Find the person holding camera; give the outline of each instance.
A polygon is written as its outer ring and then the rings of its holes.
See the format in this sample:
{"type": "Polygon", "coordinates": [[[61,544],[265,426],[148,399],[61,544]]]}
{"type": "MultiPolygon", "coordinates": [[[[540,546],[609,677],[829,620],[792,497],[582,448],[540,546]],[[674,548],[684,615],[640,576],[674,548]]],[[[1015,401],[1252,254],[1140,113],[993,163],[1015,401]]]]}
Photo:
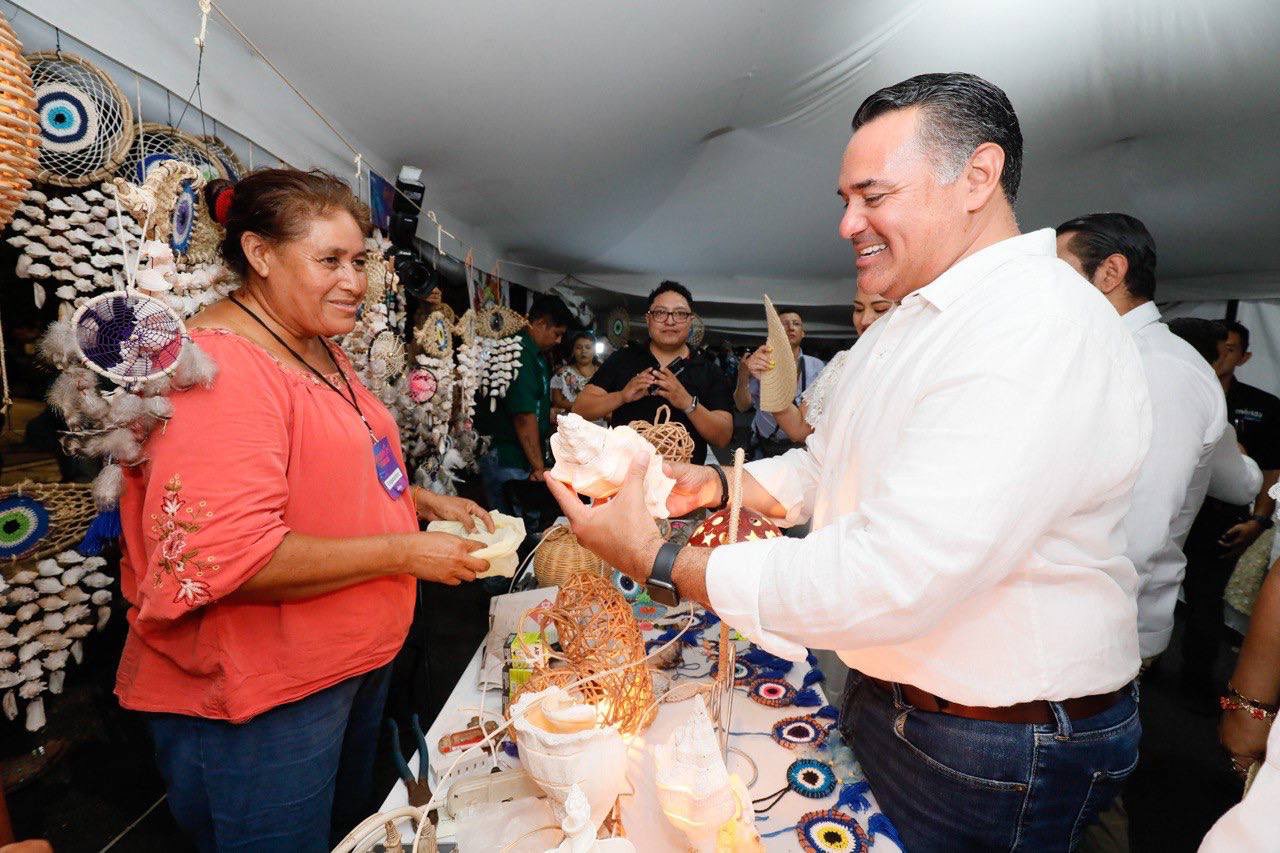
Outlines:
{"type": "Polygon", "coordinates": [[[669,406],[672,421],[685,425],[695,443],[693,461],[700,462],[706,458],[708,444],[725,448],[732,438],[732,390],[726,377],[713,362],[692,352],[687,341],[694,313],[692,294],[682,285],[673,281],[664,281],[649,295],[646,316],[649,338],[647,344],[632,344],[617,351],[603,363],[573,403],[573,412],[589,420],[607,419],[611,426],[625,425],[636,419],[652,422],[661,406],[669,406]]]}

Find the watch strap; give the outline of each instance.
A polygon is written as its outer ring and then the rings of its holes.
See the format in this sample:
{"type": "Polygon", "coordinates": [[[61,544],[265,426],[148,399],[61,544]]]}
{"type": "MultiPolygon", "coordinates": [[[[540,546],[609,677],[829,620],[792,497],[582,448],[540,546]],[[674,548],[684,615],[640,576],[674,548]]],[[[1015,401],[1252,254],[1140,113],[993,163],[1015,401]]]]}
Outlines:
{"type": "Polygon", "coordinates": [[[687,416],[691,415],[696,409],[699,404],[698,396],[694,395],[691,400],[691,404],[682,411],[687,416]]]}
{"type": "Polygon", "coordinates": [[[1272,528],[1274,525],[1274,519],[1269,516],[1258,514],[1254,514],[1250,516],[1250,520],[1254,521],[1260,524],[1264,530],[1272,528]]]}
{"type": "Polygon", "coordinates": [[[681,599],[672,577],[677,556],[683,545],[677,542],[668,541],[661,546],[655,558],[653,568],[645,585],[650,598],[656,602],[670,607],[679,604],[681,599]]]}

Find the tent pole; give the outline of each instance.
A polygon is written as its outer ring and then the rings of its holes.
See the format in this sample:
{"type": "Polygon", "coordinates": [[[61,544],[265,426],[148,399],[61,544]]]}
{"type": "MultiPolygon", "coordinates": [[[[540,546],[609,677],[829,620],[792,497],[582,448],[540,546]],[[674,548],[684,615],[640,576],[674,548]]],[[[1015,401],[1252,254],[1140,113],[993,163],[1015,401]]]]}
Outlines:
{"type": "Polygon", "coordinates": [[[1225,320],[1228,322],[1235,322],[1238,314],[1239,300],[1227,300],[1225,320]]]}

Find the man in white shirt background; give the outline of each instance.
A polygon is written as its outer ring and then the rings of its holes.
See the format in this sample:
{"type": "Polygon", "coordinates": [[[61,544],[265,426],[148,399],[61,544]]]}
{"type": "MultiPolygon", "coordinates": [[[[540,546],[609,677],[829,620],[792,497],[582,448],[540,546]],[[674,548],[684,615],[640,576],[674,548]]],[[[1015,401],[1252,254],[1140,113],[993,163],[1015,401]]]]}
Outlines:
{"type": "Polygon", "coordinates": [[[1145,665],[1167,648],[1172,633],[1177,595],[1187,564],[1181,548],[1209,487],[1211,455],[1227,426],[1225,396],[1209,364],[1189,344],[1168,330],[1154,301],[1156,258],[1154,241],[1142,221],[1122,213],[1099,213],[1070,220],[1057,227],[1057,254],[1103,294],[1120,315],[1135,340],[1151,398],[1153,424],[1151,445],[1134,487],[1131,509],[1125,518],[1126,552],[1139,575],[1138,612],[1139,648],[1145,665]]]}
{"type": "MultiPolygon", "coordinates": [[[[857,111],[836,188],[846,207],[838,231],[855,250],[860,288],[901,303],[860,337],[805,448],[747,466],[742,503],[790,525],[813,519],[809,536],[728,545],[713,551],[663,543],[645,510],[638,466],[629,485],[604,506],[584,507],[561,483],[550,484],[581,542],[628,575],[709,606],[746,637],[773,652],[800,660],[808,647],[837,650],[851,669],[840,722],[884,811],[909,850],[1068,849],[1134,769],[1140,730],[1132,682],[1139,669],[1134,565],[1125,557],[1122,524],[1151,432],[1150,402],[1134,343],[1113,309],[1056,256],[1052,230],[1019,235],[1013,209],[1021,174],[1022,136],[1014,110],[1002,90],[970,74],[928,74],[877,91],[857,111]]],[[[675,515],[724,503],[723,478],[710,467],[674,466],[677,485],[668,506],[675,515]]]]}
{"type": "MultiPolygon", "coordinates": [[[[1148,384],[1153,422],[1151,445],[1134,486],[1131,507],[1124,520],[1127,554],[1138,573],[1137,617],[1140,655],[1146,668],[1170,644],[1177,596],[1187,567],[1182,547],[1193,520],[1210,488],[1215,450],[1223,443],[1227,453],[1239,455],[1233,430],[1227,435],[1226,403],[1217,377],[1204,357],[1163,323],[1155,301],[1157,257],[1153,238],[1140,219],[1121,213],[1098,213],[1069,220],[1057,227],[1057,254],[1107,298],[1133,336],[1148,384]]],[[[1129,850],[1127,820],[1120,798],[1089,832],[1085,850],[1129,850]]],[[[1261,480],[1260,470],[1250,493],[1255,494],[1261,480]]]]}

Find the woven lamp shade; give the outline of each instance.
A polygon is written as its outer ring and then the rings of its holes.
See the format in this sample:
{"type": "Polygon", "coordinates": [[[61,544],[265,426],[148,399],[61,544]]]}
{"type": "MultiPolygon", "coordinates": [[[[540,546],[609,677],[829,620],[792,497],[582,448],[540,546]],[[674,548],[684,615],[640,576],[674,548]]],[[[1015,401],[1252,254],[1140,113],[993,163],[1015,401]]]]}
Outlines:
{"type": "Polygon", "coordinates": [[[6,226],[21,203],[39,166],[40,130],[30,66],[23,55],[22,46],[5,18],[0,14],[0,228],[6,226]]]}
{"type": "Polygon", "coordinates": [[[602,560],[580,544],[568,527],[558,524],[548,530],[534,557],[534,571],[539,587],[560,586],[573,576],[580,573],[589,573],[604,576],[604,566],[602,560]]]}

